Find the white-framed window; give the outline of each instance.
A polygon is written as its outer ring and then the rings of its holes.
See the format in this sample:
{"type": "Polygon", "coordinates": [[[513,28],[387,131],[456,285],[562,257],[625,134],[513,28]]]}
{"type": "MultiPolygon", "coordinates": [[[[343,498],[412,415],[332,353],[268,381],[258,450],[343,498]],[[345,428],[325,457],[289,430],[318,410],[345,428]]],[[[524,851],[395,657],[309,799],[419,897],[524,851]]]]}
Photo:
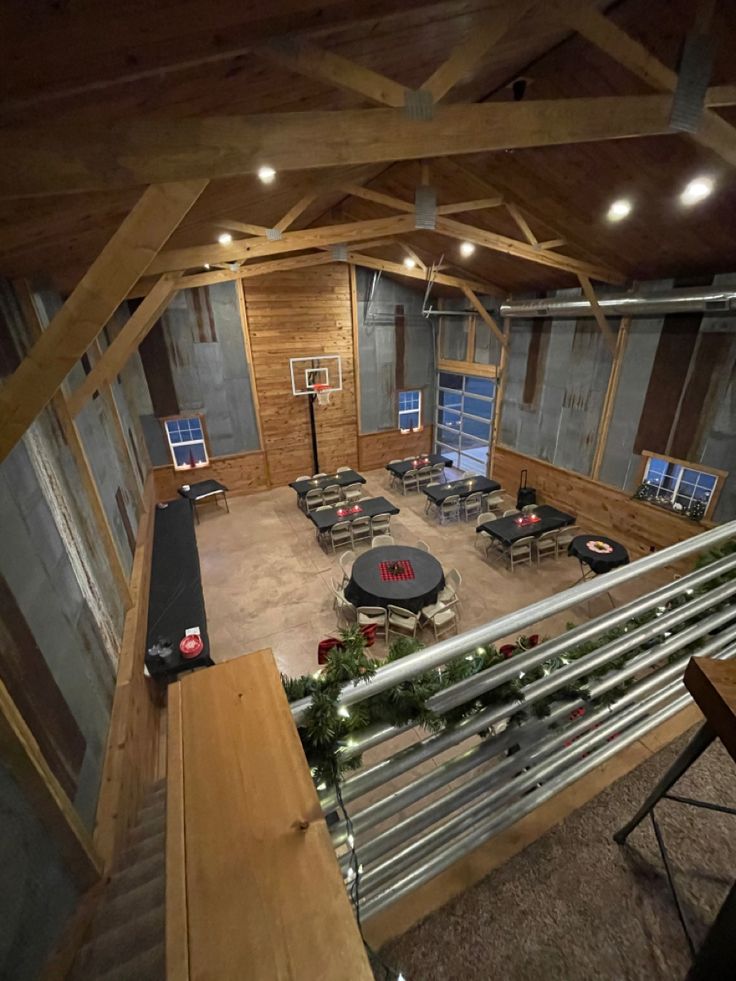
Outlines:
{"type": "Polygon", "coordinates": [[[435,451],[450,458],[454,467],[480,473],[486,472],[490,447],[494,409],[496,382],[491,378],[460,374],[441,370],[438,374],[435,438],[435,451]]]}
{"type": "Polygon", "coordinates": [[[421,390],[407,390],[398,392],[398,428],[403,432],[417,431],[421,429],[422,425],[421,421],[422,397],[421,390]]]}
{"type": "Polygon", "coordinates": [[[203,423],[199,415],[190,417],[174,417],[163,420],[166,435],[174,466],[176,470],[184,470],[198,468],[207,466],[209,462],[205,439],[203,423]]]}
{"type": "Polygon", "coordinates": [[[705,516],[716,491],[719,478],[718,474],[698,469],[684,462],[679,462],[669,458],[648,455],[642,484],[637,493],[637,497],[678,512],[697,520],[705,516]]]}

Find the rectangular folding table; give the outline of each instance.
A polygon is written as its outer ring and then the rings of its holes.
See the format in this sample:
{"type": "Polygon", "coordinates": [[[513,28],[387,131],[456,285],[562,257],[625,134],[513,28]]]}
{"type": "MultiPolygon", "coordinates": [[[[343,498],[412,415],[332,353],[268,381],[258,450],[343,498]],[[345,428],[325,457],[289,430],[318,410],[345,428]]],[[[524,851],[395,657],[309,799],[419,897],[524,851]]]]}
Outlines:
{"type": "Polygon", "coordinates": [[[533,513],[541,520],[534,522],[519,524],[519,519],[524,515],[515,515],[486,522],[476,528],[476,532],[484,531],[508,547],[520,539],[532,536],[536,537],[546,532],[562,528],[574,524],[576,520],[575,516],[561,511],[549,505],[539,505],[533,513]]]}
{"type": "Polygon", "coordinates": [[[400,513],[400,509],[383,497],[364,499],[353,504],[349,502],[335,507],[313,510],[308,515],[319,531],[323,532],[327,531],[339,522],[347,521],[351,522],[358,518],[367,517],[373,517],[380,514],[389,514],[394,515],[400,513]]]}

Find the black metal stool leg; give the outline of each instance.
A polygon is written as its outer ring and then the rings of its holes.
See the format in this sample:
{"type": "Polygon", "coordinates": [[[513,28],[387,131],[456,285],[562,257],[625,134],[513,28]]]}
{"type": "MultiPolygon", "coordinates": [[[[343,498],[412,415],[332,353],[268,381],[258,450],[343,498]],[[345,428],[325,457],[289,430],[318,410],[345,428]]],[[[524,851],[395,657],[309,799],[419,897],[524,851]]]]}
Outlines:
{"type": "Polygon", "coordinates": [[[667,792],[712,743],[716,737],[708,724],[704,723],[689,743],[677,758],[647,798],[641,808],[627,824],[613,835],[613,839],[619,844],[624,843],[627,837],[652,810],[667,792]]]}

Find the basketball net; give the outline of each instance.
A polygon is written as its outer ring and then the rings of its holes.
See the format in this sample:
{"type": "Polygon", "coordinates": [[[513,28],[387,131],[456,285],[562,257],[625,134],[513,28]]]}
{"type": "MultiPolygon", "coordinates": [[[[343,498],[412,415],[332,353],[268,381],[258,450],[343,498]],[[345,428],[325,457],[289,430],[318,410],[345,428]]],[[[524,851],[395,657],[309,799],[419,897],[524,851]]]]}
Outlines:
{"type": "Polygon", "coordinates": [[[328,385],[323,383],[316,383],[312,386],[313,390],[317,397],[318,404],[322,406],[328,405],[330,401],[330,395],[331,393],[328,385]]]}

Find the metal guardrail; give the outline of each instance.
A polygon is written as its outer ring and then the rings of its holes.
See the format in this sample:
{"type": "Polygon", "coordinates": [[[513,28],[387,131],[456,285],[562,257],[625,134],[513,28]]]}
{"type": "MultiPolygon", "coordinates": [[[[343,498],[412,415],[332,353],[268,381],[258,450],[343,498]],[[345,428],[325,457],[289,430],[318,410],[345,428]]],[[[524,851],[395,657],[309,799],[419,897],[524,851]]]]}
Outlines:
{"type": "MultiPolygon", "coordinates": [[[[608,573],[567,589],[514,612],[428,647],[415,654],[383,666],[366,682],[348,682],[342,689],[340,703],[345,706],[359,702],[430,670],[438,667],[476,647],[487,645],[507,636],[517,634],[525,628],[610,590],[619,585],[736,537],[736,520],[668,547],[608,573]]],[[[306,698],[293,703],[291,707],[293,720],[298,723],[303,719],[311,701],[306,698]]],[[[598,618],[602,630],[607,629],[605,622],[610,623],[607,616],[598,618]]],[[[672,584],[674,597],[681,591],[678,586],[683,580],[672,584]]]]}
{"type": "MultiPolygon", "coordinates": [[[[477,706],[479,696],[559,656],[563,665],[524,686],[523,701],[504,699],[391,754],[344,779],[340,799],[349,806],[350,824],[340,819],[330,831],[347,884],[355,874],[354,849],[361,867],[359,892],[362,918],[374,915],[445,869],[685,707],[691,701],[681,679],[691,655],[728,659],[736,657],[736,556],[729,555],[437,693],[426,704],[440,714],[462,705],[477,706]],[[586,696],[561,695],[545,718],[527,717],[520,725],[511,722],[522,711],[557,692],[569,692],[571,682],[586,676],[586,696]],[[565,651],[598,641],[588,653],[564,663],[565,651]],[[455,748],[459,751],[427,772],[425,763],[455,748]],[[594,702],[626,682],[626,686],[609,705],[594,702]],[[652,619],[642,624],[630,622],[652,612],[652,619]],[[376,799],[376,791],[389,782],[392,787],[376,799]],[[614,628],[621,632],[613,640],[607,632],[614,628]],[[396,789],[396,778],[406,781],[396,789]]],[[[370,681],[343,687],[341,701],[346,705],[361,700],[529,626],[620,584],[736,537],[735,521],[426,649],[379,669],[370,681]]],[[[353,737],[341,750],[347,757],[375,748],[409,728],[382,724],[353,737]]],[[[338,808],[335,789],[324,789],[319,800],[326,813],[338,808]]],[[[307,700],[291,706],[295,720],[302,719],[307,700]]]]}

